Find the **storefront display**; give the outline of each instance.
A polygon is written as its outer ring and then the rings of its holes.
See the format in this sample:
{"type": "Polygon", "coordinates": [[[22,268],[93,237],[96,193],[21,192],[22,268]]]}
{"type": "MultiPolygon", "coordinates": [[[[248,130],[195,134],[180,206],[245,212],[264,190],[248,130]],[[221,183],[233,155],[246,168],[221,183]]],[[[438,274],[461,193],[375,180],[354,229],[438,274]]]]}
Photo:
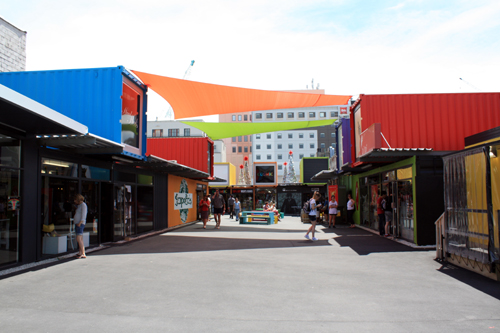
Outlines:
{"type": "Polygon", "coordinates": [[[256,209],[263,208],[265,203],[265,202],[272,203],[276,204],[277,208],[281,207],[277,204],[276,199],[276,188],[262,188],[258,187],[260,188],[256,188],[255,192],[256,192],[255,198],[256,202],[256,209]]]}

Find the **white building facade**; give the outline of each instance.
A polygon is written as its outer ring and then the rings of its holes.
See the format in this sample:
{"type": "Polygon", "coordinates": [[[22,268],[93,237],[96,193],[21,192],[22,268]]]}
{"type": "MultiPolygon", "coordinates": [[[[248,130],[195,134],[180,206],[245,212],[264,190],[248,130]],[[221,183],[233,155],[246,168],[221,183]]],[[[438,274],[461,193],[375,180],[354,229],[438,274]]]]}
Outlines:
{"type": "MultiPolygon", "coordinates": [[[[288,157],[290,150],[293,154],[293,161],[297,178],[300,179],[300,160],[304,157],[316,157],[323,149],[317,150],[322,146],[324,150],[335,143],[335,136],[330,133],[335,131],[334,126],[326,126],[322,127],[308,128],[295,130],[274,132],[258,134],[254,134],[252,140],[253,162],[277,162],[278,168],[278,184],[283,181],[284,162],[288,162],[288,157]],[[320,133],[323,139],[331,138],[329,142],[319,139],[320,133]]],[[[340,108],[348,107],[348,105],[338,106],[329,106],[274,110],[256,111],[252,112],[252,118],[254,123],[263,122],[275,122],[306,121],[339,119],[340,108]]]]}
{"type": "Polygon", "coordinates": [[[214,143],[214,163],[225,163],[226,161],[226,157],[227,155],[225,142],[222,140],[215,140],[214,143]]]}
{"type": "MultiPolygon", "coordinates": [[[[207,137],[206,133],[196,128],[175,120],[161,120],[157,121],[147,121],[147,137],[161,138],[172,137],[207,137]]],[[[189,120],[192,121],[197,121],[202,122],[204,121],[199,119],[197,120],[189,120]]]]}
{"type": "Polygon", "coordinates": [[[22,71],[26,71],[26,32],[19,29],[0,17],[0,72],[22,71]]]}

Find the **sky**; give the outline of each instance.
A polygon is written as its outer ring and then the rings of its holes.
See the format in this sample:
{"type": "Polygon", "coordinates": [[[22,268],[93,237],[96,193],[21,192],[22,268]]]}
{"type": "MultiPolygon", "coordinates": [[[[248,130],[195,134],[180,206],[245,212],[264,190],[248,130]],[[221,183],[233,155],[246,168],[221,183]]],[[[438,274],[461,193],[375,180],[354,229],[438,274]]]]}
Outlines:
{"type": "MultiPolygon", "coordinates": [[[[366,0],[362,1],[336,0],[254,0],[250,1],[226,0],[88,0],[84,1],[38,0],[0,2],[0,17],[27,33],[27,70],[43,70],[124,66],[129,69],[182,79],[191,61],[195,60],[189,79],[195,81],[254,89],[275,90],[311,89],[311,82],[327,93],[344,95],[377,94],[466,92],[500,92],[500,1],[496,0],[366,0]]],[[[148,119],[165,119],[169,104],[150,91],[148,119]]]]}

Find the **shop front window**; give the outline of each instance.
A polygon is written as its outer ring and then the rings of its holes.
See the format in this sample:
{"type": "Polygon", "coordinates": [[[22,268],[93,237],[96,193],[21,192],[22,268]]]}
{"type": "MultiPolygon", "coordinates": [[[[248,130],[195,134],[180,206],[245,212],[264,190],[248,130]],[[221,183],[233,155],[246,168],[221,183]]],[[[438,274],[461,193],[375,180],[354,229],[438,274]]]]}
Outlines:
{"type": "Polygon", "coordinates": [[[259,188],[256,192],[256,209],[264,208],[263,207],[266,201],[270,204],[272,203],[276,205],[277,205],[276,200],[276,188],[259,188]]]}
{"type": "MultiPolygon", "coordinates": [[[[20,208],[21,200],[19,191],[20,183],[20,170],[8,169],[0,168],[0,265],[11,263],[18,261],[19,229],[20,208]]],[[[1,155],[0,158],[2,165],[9,164],[12,166],[19,164],[14,160],[9,160],[7,156],[13,157],[19,155],[14,152],[20,148],[6,149],[5,143],[1,143],[2,146],[0,151],[1,155]],[[5,154],[6,150],[10,153],[5,154]]]]}
{"type": "Polygon", "coordinates": [[[122,143],[129,145],[136,148],[139,148],[140,137],[139,132],[140,134],[140,95],[133,89],[127,85],[123,83],[122,108],[122,116],[121,120],[122,128],[122,143]]]}
{"type": "Polygon", "coordinates": [[[141,233],[153,230],[153,205],[154,191],[152,186],[138,186],[137,191],[138,204],[137,211],[137,233],[141,233]]]}
{"type": "Polygon", "coordinates": [[[57,176],[73,177],[77,177],[78,173],[78,164],[54,159],[42,158],[42,164],[41,173],[43,174],[57,176]]]}

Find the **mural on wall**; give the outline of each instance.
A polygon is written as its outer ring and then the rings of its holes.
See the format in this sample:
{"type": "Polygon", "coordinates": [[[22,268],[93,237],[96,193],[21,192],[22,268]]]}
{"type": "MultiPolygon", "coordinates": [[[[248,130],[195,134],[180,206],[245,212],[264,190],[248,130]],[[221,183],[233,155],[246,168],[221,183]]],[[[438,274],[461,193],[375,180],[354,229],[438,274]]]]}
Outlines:
{"type": "Polygon", "coordinates": [[[189,193],[188,189],[188,185],[185,179],[182,179],[179,192],[174,192],[174,209],[179,210],[181,222],[185,224],[188,216],[189,209],[193,208],[193,197],[192,193],[189,193]]]}

